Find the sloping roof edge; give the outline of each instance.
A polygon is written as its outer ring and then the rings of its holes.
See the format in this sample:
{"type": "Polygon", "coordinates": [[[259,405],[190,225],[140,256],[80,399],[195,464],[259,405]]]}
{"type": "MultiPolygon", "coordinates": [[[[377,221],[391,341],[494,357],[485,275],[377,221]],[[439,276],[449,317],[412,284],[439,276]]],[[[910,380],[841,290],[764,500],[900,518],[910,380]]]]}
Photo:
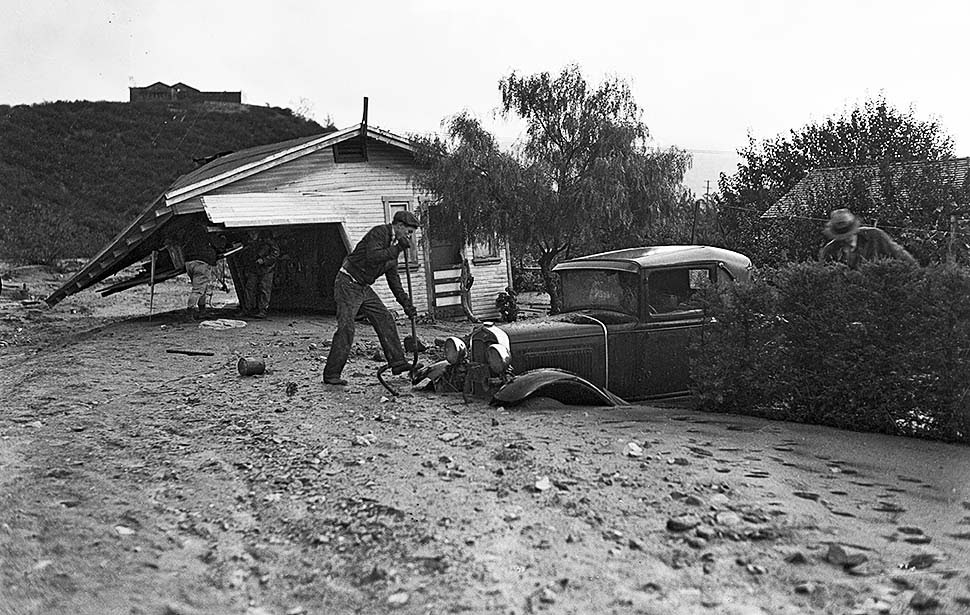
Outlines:
{"type": "MultiPolygon", "coordinates": [[[[271,153],[257,160],[241,162],[238,166],[230,168],[217,175],[165,192],[166,204],[171,206],[179,202],[199,195],[205,192],[234,182],[249,176],[275,167],[295,159],[358,136],[362,128],[362,123],[351,127],[271,153]]],[[[367,137],[413,152],[415,147],[408,139],[373,126],[367,126],[367,137]]]]}
{"type": "MultiPolygon", "coordinates": [[[[816,190],[827,188],[833,182],[850,180],[854,177],[871,176],[880,170],[880,165],[875,164],[825,167],[812,169],[789,190],[769,207],[760,217],[764,219],[782,218],[794,216],[805,207],[805,198],[816,190]]],[[[970,172],[970,158],[961,157],[935,161],[911,161],[890,163],[888,167],[891,173],[900,174],[909,169],[941,168],[950,182],[964,182],[970,172]]]]}
{"type": "MultiPolygon", "coordinates": [[[[45,302],[51,307],[69,295],[87,288],[127,266],[139,258],[142,253],[139,248],[147,239],[174,216],[198,212],[198,207],[190,207],[181,211],[173,205],[197,197],[206,192],[343,141],[359,136],[363,124],[358,124],[349,128],[321,136],[269,154],[254,161],[246,161],[215,176],[161,194],[128,226],[117,235],[93,258],[81,269],[46,298],[45,302]]],[[[367,137],[413,152],[416,148],[410,140],[374,126],[367,126],[367,137]]],[[[180,177],[171,185],[178,185],[180,177]]]]}

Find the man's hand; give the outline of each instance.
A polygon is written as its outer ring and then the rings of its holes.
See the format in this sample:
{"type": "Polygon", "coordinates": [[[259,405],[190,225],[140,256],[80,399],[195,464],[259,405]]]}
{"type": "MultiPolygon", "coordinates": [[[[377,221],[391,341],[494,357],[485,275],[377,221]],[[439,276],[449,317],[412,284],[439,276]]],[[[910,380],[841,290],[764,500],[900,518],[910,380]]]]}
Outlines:
{"type": "Polygon", "coordinates": [[[408,318],[412,320],[417,316],[417,309],[413,305],[409,305],[404,307],[404,311],[408,318]]]}
{"type": "Polygon", "coordinates": [[[402,252],[406,250],[411,248],[411,244],[408,238],[403,236],[397,238],[397,244],[399,252],[402,252]]]}

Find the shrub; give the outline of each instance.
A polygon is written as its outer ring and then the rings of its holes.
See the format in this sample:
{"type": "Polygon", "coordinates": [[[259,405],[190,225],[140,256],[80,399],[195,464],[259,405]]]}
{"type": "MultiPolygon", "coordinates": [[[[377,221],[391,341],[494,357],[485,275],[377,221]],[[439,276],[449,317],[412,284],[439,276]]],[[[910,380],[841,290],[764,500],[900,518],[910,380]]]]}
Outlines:
{"type": "Polygon", "coordinates": [[[953,266],[940,266],[923,269],[895,261],[882,261],[852,271],[842,266],[804,263],[762,272],[755,281],[708,291],[703,298],[714,321],[692,348],[694,387],[701,409],[742,413],[863,430],[970,442],[970,415],[967,397],[970,367],[970,271],[953,266]]]}

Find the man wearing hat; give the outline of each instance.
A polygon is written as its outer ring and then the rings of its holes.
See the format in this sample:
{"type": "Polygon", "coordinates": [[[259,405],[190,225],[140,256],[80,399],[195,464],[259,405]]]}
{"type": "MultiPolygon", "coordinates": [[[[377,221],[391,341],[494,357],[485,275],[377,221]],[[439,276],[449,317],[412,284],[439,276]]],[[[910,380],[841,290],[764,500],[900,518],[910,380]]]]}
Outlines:
{"type": "Polygon", "coordinates": [[[409,211],[401,210],[395,213],[391,223],[377,226],[371,229],[344,260],[334,282],[334,296],[337,312],[337,326],[324,370],[324,383],[334,385],[346,385],[347,381],[340,376],[348,359],[355,332],[355,320],[358,314],[365,316],[375,329],[384,354],[395,375],[406,372],[410,367],[405,357],[393,317],[371,286],[380,275],[384,275],[390,289],[407,316],[413,319],[417,313],[410,298],[403,288],[398,272],[398,255],[411,247],[411,237],[419,225],[418,219],[409,211]]]}
{"type": "Polygon", "coordinates": [[[858,269],[863,262],[889,258],[916,264],[915,259],[886,233],[880,229],[873,227],[860,226],[858,218],[847,208],[833,210],[830,219],[826,224],[823,232],[830,240],[820,251],[819,260],[841,262],[853,269],[858,269]]]}

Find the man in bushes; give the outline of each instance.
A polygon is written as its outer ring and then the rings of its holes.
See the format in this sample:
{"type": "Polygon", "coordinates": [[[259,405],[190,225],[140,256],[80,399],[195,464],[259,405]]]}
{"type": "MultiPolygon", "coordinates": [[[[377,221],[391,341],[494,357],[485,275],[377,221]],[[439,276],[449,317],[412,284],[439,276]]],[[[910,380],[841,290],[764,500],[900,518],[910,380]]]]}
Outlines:
{"type": "Polygon", "coordinates": [[[848,209],[835,209],[822,232],[831,240],[821,249],[819,259],[824,262],[828,261],[841,262],[853,269],[857,269],[865,262],[880,259],[895,259],[915,264],[915,259],[886,233],[880,229],[873,227],[861,226],[858,218],[848,209]]]}

